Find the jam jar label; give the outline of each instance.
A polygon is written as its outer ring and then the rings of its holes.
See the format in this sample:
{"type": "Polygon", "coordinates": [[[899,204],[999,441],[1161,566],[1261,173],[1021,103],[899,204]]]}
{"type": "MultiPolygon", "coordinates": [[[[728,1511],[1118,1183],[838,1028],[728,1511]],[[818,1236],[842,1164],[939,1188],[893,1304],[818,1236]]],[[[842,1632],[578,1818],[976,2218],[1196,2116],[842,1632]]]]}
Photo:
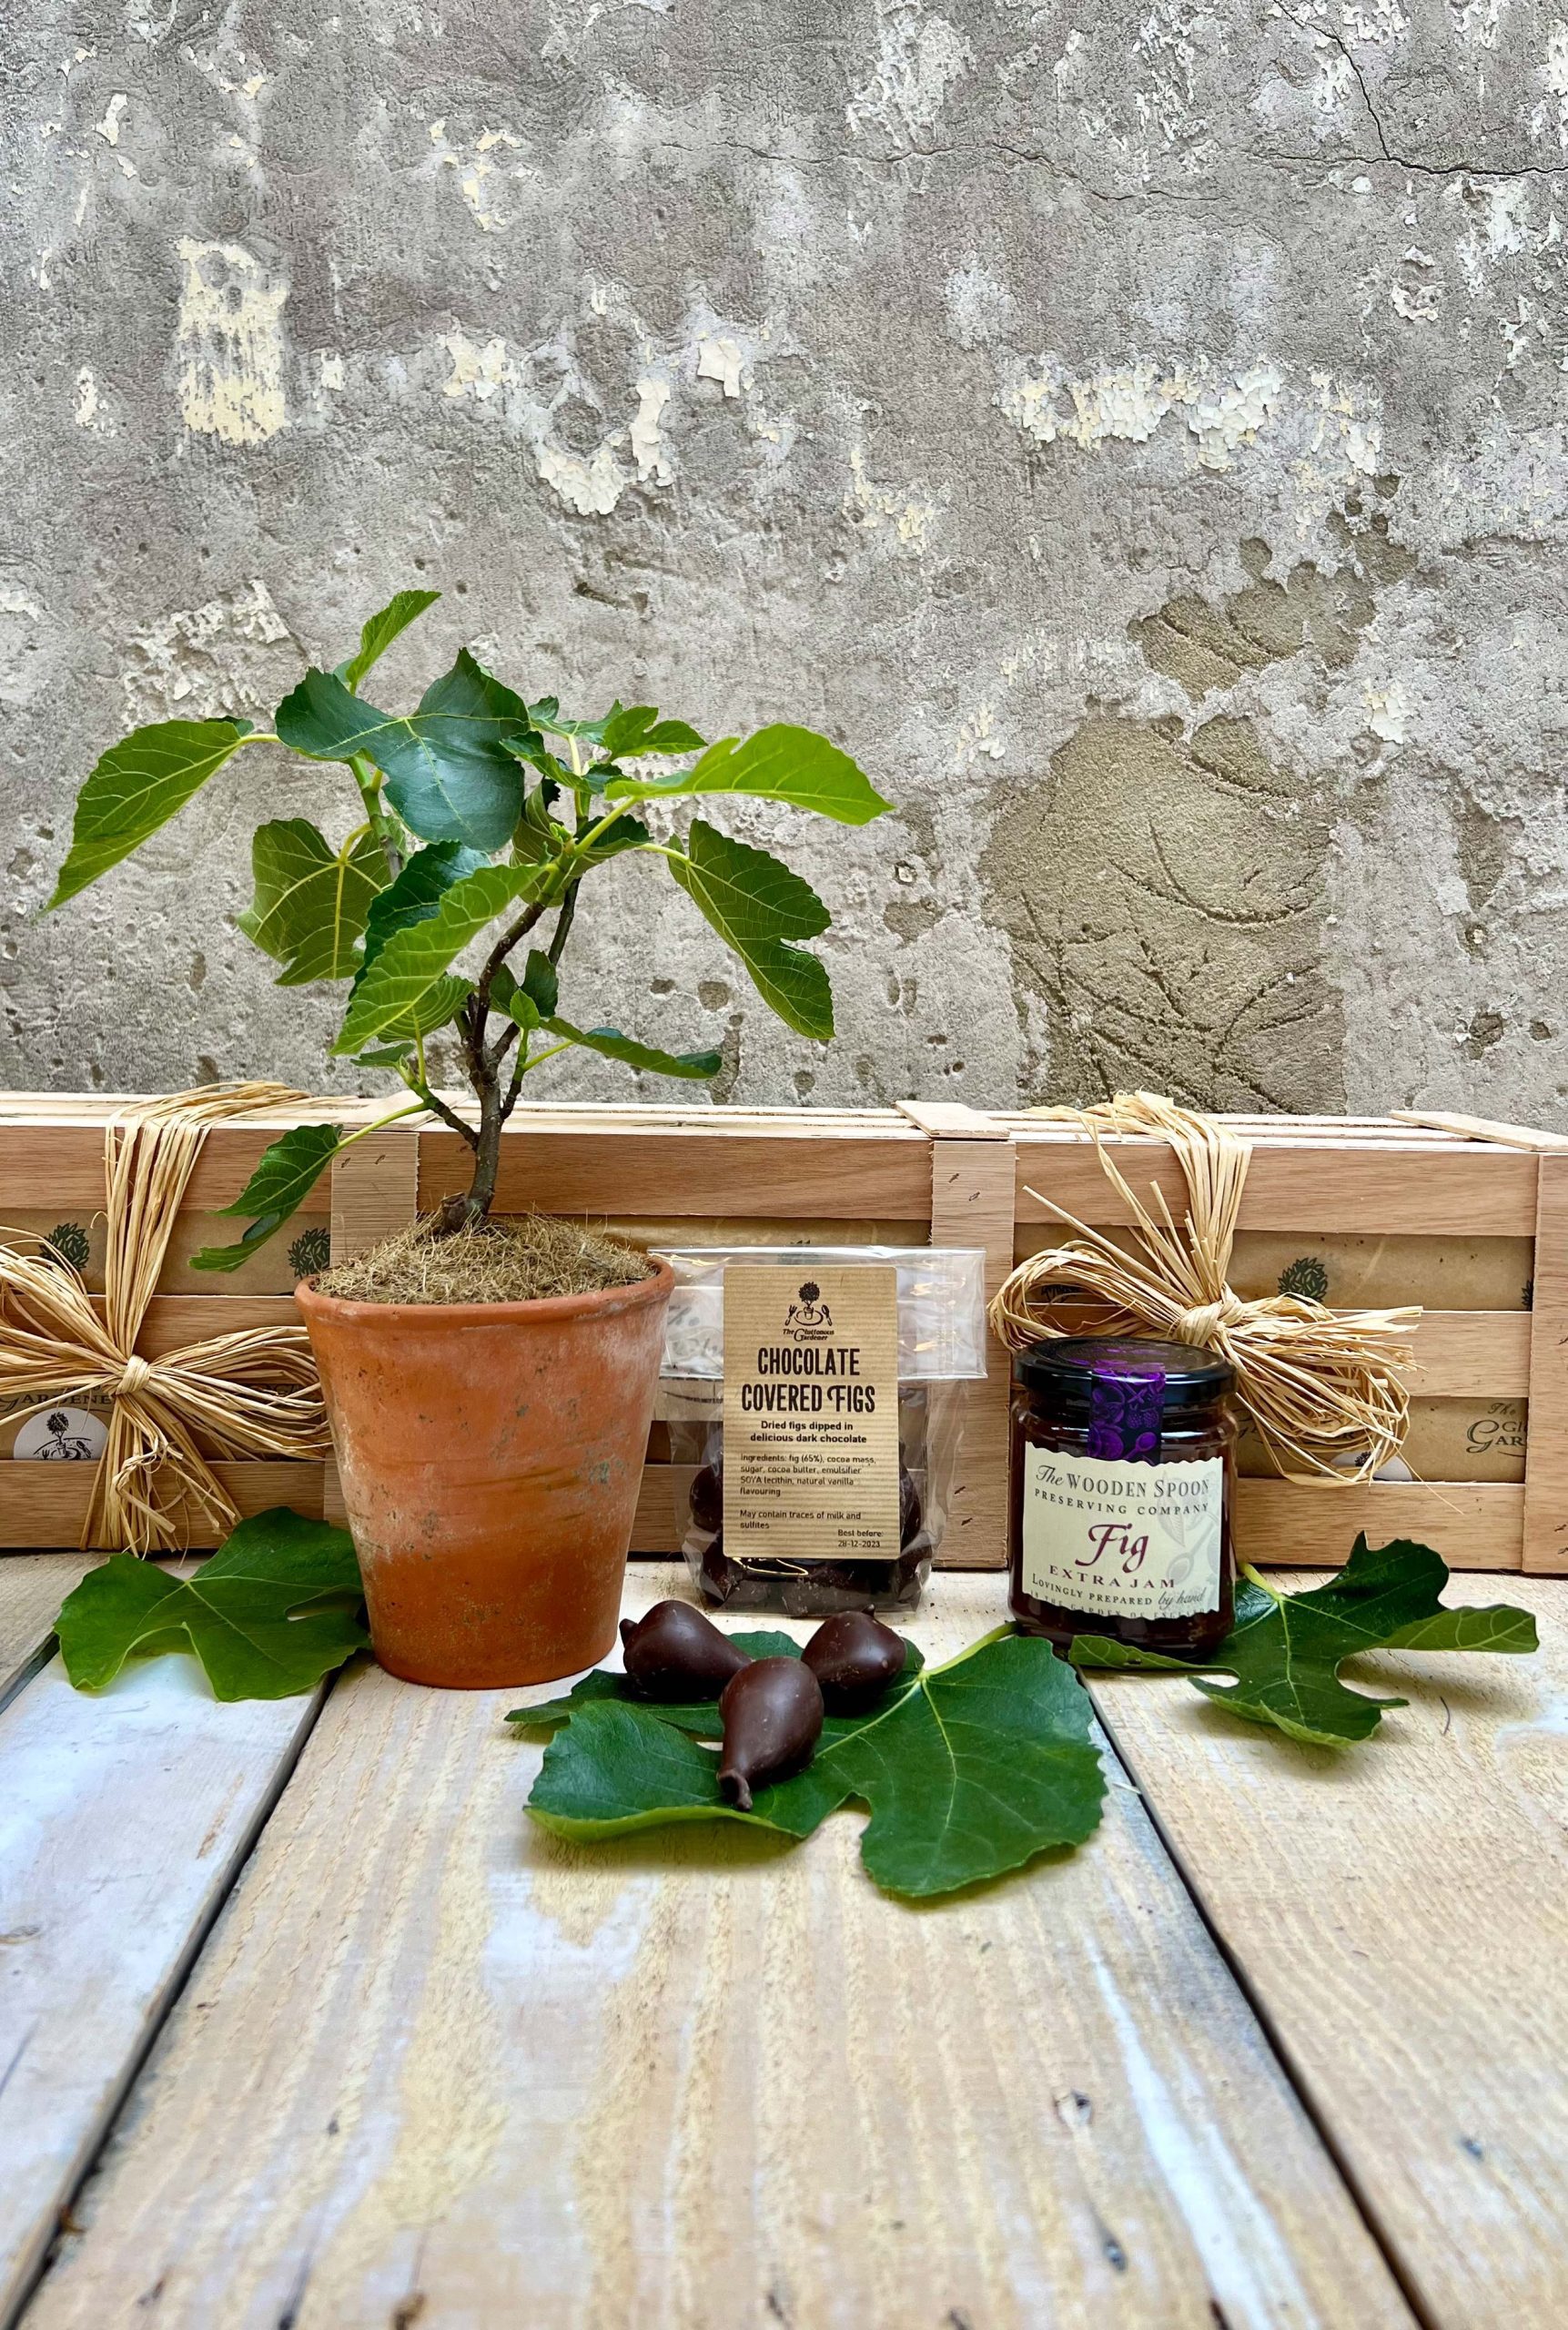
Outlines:
{"type": "Polygon", "coordinates": [[[1027,1596],[1064,1609],[1152,1620],[1179,1617],[1215,1609],[1220,1599],[1225,1460],[1218,1456],[1189,1462],[1140,1463],[1099,1461],[1027,1444],[1024,1452],[1021,1585],[1027,1596]]]}

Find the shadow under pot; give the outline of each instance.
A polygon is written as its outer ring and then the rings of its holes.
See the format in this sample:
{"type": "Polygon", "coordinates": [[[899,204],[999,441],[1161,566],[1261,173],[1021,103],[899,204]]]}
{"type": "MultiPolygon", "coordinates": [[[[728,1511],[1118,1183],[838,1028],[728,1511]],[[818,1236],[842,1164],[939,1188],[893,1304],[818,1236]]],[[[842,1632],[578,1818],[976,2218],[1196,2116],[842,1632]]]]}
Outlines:
{"type": "Polygon", "coordinates": [[[595,1665],[612,1648],[658,1376],[673,1272],[662,1260],[638,1283],[578,1295],[495,1304],[386,1304],[339,1300],[304,1282],[295,1291],[320,1373],[347,1514],[363,1576],[375,1656],[387,1670],[408,1680],[457,1688],[513,1687],[559,1679],[595,1665]]]}
{"type": "Polygon", "coordinates": [[[1066,1647],[1080,1633],[1093,1633],[1131,1646],[1183,1656],[1212,1650],[1231,1629],[1235,1570],[1231,1525],[1237,1425],[1232,1402],[1233,1371],[1218,1354],[1182,1344],[1135,1338],[1078,1338],[1044,1342],[1016,1356],[1011,1409],[1009,1522],[1012,1615],[1020,1626],[1066,1647]]]}

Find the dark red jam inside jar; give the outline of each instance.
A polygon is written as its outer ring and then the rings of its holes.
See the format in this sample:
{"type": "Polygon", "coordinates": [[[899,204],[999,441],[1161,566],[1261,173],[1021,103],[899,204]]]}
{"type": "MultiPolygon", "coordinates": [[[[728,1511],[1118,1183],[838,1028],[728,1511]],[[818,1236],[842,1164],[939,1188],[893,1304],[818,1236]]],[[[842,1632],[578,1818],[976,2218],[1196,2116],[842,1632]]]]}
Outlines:
{"type": "Polygon", "coordinates": [[[1013,1616],[1020,1626],[1066,1646],[1077,1633],[1093,1633],[1140,1648],[1189,1655],[1212,1650],[1230,1629],[1235,1572],[1231,1532],[1236,1432],[1230,1365],[1212,1352],[1154,1340],[1085,1338],[1045,1342],[1015,1357],[1011,1415],[1010,1531],[1013,1616]]]}

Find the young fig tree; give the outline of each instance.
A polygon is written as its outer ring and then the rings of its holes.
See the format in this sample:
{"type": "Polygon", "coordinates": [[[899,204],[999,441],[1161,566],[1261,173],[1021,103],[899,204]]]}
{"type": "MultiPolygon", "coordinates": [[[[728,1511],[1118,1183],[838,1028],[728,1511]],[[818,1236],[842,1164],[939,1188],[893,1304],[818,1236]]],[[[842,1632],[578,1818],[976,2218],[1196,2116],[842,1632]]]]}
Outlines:
{"type": "MultiPolygon", "coordinates": [[[[764,798],[859,826],[888,808],[849,755],[814,731],[784,724],[707,744],[688,723],[618,701],[600,718],[569,718],[553,696],[527,704],[464,651],[406,714],[380,710],[360,692],[380,655],[440,594],[404,591],[364,624],[358,651],[334,670],[309,669],[263,730],[242,719],[171,720],[137,729],[105,752],[77,795],[71,846],[49,904],[58,908],[130,855],[237,756],[271,746],[341,768],[355,822],[339,844],[305,817],[263,823],[252,836],[253,900],[238,927],[279,966],[278,986],[336,982],[347,988],[342,1025],[331,1049],[362,1067],[393,1070],[412,1097],[379,1124],[427,1109],[447,1123],[472,1151],[470,1185],[443,1200],[435,1227],[447,1233],[486,1217],[495,1194],[501,1131],[530,1074],[579,1047],[674,1079],[711,1079],[722,1064],[714,1050],[672,1053],[589,1018],[563,989],[562,957],[587,885],[601,897],[612,861],[655,858],[741,961],[764,1001],[794,1030],[822,1040],[835,1032],[828,972],[804,944],[829,927],[830,913],[807,882],[769,852],[728,836],[705,815],[714,795],[764,798]],[[429,1039],[451,1028],[475,1103],[471,1122],[430,1086],[429,1039]],[[658,801],[691,805],[683,835],[657,840],[637,811],[658,801]]],[[[340,1149],[380,1125],[348,1134],[325,1122],[293,1129],[268,1148],[231,1212],[248,1221],[238,1242],[197,1254],[197,1269],[234,1270],[287,1221],[340,1149]]]]}

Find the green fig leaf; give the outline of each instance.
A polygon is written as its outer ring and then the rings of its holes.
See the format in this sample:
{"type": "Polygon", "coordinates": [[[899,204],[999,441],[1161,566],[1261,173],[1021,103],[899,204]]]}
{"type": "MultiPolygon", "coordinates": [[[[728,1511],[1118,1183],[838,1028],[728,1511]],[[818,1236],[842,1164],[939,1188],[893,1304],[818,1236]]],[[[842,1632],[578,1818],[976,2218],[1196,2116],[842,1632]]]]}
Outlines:
{"type": "Polygon", "coordinates": [[[450,990],[449,967],[460,951],[503,912],[537,888],[541,876],[536,866],[482,866],[444,888],[431,913],[407,921],[386,937],[355,988],[342,1029],[332,1048],[337,1054],[357,1053],[376,1038],[402,1032],[413,1015],[422,1018],[450,990]]]}
{"type": "Polygon", "coordinates": [[[618,707],[603,725],[600,744],[612,759],[657,755],[680,755],[703,749],[704,741],[693,728],[678,719],[662,720],[655,708],[648,706],[618,707]]]}
{"type": "Polygon", "coordinates": [[[384,773],[390,804],[411,832],[424,841],[454,841],[488,853],[508,842],[521,809],[523,787],[520,765],[504,743],[530,726],[521,699],[486,672],[463,649],[450,670],[428,689],[414,714],[388,716],[355,695],[336,674],[313,669],[278,707],[275,725],[280,742],[307,757],[344,761],[361,755],[384,773]]]}
{"type": "Polygon", "coordinates": [[[408,858],[398,876],[378,894],[367,912],[363,964],[355,982],[356,990],[364,974],[389,938],[398,931],[434,917],[447,891],[488,863],[483,854],[451,841],[428,845],[408,858]]]}
{"type": "Polygon", "coordinates": [[[547,1030],[561,1039],[643,1070],[682,1079],[707,1079],[718,1075],[723,1065],[723,1053],[713,1049],[675,1055],[629,1038],[615,1028],[604,1028],[582,1030],[557,1016],[541,1020],[547,1030]]]}
{"type": "Polygon", "coordinates": [[[138,728],[103,753],[83,785],[76,803],[72,844],[48,905],[53,908],[64,904],[126,856],[180,810],[251,734],[252,724],[247,720],[217,719],[207,721],[173,720],[138,728]]]}
{"type": "Polygon", "coordinates": [[[434,590],[410,590],[401,592],[363,623],[359,651],[340,670],[339,674],[350,691],[356,691],[368,672],[406,628],[439,600],[440,593],[434,590]]]}
{"type": "Polygon", "coordinates": [[[1376,1650],[1482,1650],[1526,1655],[1538,1647],[1533,1615],[1508,1605],[1446,1608],[1440,1599],[1450,1572],[1432,1548],[1401,1539],[1371,1550],[1361,1534],[1344,1568],[1322,1586],[1293,1595],[1279,1594],[1250,1573],[1239,1587],[1231,1632],[1209,1656],[1192,1661],[1131,1649],[1106,1638],[1080,1634],[1071,1646],[1072,1662],[1080,1671],[1143,1668],[1186,1672],[1203,1694],[1240,1717],[1273,1727],[1303,1743],[1338,1748],[1371,1737],[1385,1709],[1407,1704],[1401,1698],[1376,1698],[1341,1684],[1337,1670],[1347,1658],[1376,1650]],[[1200,1678],[1212,1670],[1235,1677],[1228,1686],[1200,1678]]]}
{"type": "Polygon", "coordinates": [[[622,775],[613,778],[607,787],[611,799],[657,799],[712,794],[734,794],[778,801],[856,826],[867,823],[889,807],[851,757],[814,731],[783,724],[764,728],[743,742],[730,737],[710,745],[691,769],[664,779],[647,780],[622,775]]]}
{"type": "MultiPolygon", "coordinates": [[[[613,1694],[580,1683],[583,1699],[515,1714],[524,1727],[555,1727],[527,1808],[536,1821],[581,1841],[676,1820],[737,1818],[799,1838],[808,1835],[839,1805],[855,1798],[871,1812],[860,1849],[868,1874],[886,1891],[910,1899],[933,1898],[1020,1867],[1041,1852],[1081,1843],[1099,1821],[1105,1784],[1091,1736],[1090,1702],[1070,1669],[1043,1640],[1004,1632],[986,1637],[944,1667],[907,1669],[867,1715],[828,1718],[812,1762],[796,1775],[756,1790],[751,1814],[738,1813],[718,1792],[715,1762],[668,1708],[631,1699],[624,1684],[613,1694]]],[[[697,1714],[704,1728],[715,1725],[717,1710],[705,1705],[697,1714]]]]}
{"type": "Polygon", "coordinates": [[[241,1523],[220,1550],[184,1580],[151,1561],[117,1554],[89,1573],[63,1605],[56,1627],[68,1679],[78,1689],[99,1689],[114,1679],[128,1658],[177,1650],[195,1653],[218,1700],[274,1699],[306,1692],[367,1643],[359,1572],[349,1532],[277,1508],[241,1523]]]}
{"type": "Polygon", "coordinates": [[[389,881],[385,855],[373,836],[365,835],[345,851],[335,851],[314,825],[304,819],[269,821],[257,829],[251,841],[255,894],[251,907],[237,917],[238,927],[266,954],[285,966],[277,985],[288,986],[350,978],[359,968],[359,943],[371,906],[389,881]]]}
{"type": "Polygon", "coordinates": [[[330,1164],[343,1140],[340,1129],[329,1123],[293,1127],[268,1147],[238,1200],[220,1211],[225,1216],[256,1216],[237,1243],[225,1247],[202,1249],[191,1258],[190,1268],[204,1271],[228,1271],[238,1268],[288,1221],[330,1164]]]}
{"type": "Polygon", "coordinates": [[[733,840],[699,818],[693,820],[683,855],[670,857],[671,873],[727,946],[741,958],[764,1000],[791,1027],[810,1037],[826,1039],[835,1032],[831,988],[824,964],[790,942],[819,935],[829,927],[829,913],[810,885],[769,853],[733,840]]]}

